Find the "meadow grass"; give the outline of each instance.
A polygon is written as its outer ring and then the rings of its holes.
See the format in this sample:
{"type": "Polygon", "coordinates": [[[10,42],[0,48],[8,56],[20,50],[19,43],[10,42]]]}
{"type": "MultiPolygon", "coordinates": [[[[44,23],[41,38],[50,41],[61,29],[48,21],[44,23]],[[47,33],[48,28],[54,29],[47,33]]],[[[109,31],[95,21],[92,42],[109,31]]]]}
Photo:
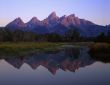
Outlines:
{"type": "Polygon", "coordinates": [[[55,49],[64,44],[65,43],[61,43],[55,42],[56,43],[44,42],[20,42],[16,43],[7,42],[3,43],[0,43],[0,55],[6,54],[4,55],[13,54],[23,54],[34,51],[40,51],[49,50],[52,49],[50,50],[55,49]]]}
{"type": "Polygon", "coordinates": [[[109,56],[110,52],[110,44],[108,43],[102,43],[86,42],[76,42],[70,43],[62,42],[64,43],[58,42],[19,42],[15,43],[9,42],[1,42],[0,45],[0,56],[5,55],[3,56],[8,55],[24,55],[26,54],[39,52],[44,51],[51,51],[55,50],[54,51],[58,49],[64,47],[62,48],[69,47],[77,47],[88,46],[90,48],[90,52],[93,54],[98,55],[102,55],[102,54],[104,55],[108,53],[109,56]]]}
{"type": "Polygon", "coordinates": [[[110,55],[110,44],[108,43],[95,43],[89,46],[89,47],[91,51],[91,52],[96,53],[101,53],[99,54],[104,53],[109,53],[110,55]]]}

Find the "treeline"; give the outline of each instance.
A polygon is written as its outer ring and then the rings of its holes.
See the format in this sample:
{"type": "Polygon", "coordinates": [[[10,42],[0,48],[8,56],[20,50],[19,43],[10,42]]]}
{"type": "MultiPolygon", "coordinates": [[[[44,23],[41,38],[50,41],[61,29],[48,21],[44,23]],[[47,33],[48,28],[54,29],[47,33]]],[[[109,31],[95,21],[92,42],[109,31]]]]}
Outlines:
{"type": "Polygon", "coordinates": [[[106,35],[103,33],[102,32],[99,36],[94,39],[95,42],[109,42],[110,44],[110,38],[109,34],[107,35],[106,35]]]}
{"type": "Polygon", "coordinates": [[[64,36],[62,35],[60,35],[56,33],[51,33],[43,34],[39,34],[29,31],[23,31],[18,29],[16,30],[10,30],[7,28],[0,28],[0,42],[8,42],[6,41],[13,42],[19,42],[24,41],[22,42],[26,42],[30,41],[28,42],[33,41],[42,41],[57,42],[62,42],[66,41],[70,42],[71,41],[75,41],[79,39],[80,35],[77,31],[71,30],[70,29],[67,33],[66,32],[64,36]]]}
{"type": "Polygon", "coordinates": [[[110,42],[110,37],[104,35],[104,33],[103,33],[96,38],[86,38],[80,37],[80,33],[78,31],[71,29],[66,32],[65,35],[61,35],[54,33],[41,34],[37,34],[33,32],[28,31],[24,31],[17,29],[19,30],[13,30],[13,31],[6,28],[0,28],[0,42],[32,42],[41,41],[56,42],[75,42],[79,41],[77,42],[85,41],[89,41],[102,42],[107,41],[105,42],[110,42]]]}

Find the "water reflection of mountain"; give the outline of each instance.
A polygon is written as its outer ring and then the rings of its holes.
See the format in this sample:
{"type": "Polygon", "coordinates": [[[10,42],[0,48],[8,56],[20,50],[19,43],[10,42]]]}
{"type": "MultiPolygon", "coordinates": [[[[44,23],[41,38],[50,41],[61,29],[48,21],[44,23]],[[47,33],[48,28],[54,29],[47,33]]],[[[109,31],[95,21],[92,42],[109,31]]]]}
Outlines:
{"type": "Polygon", "coordinates": [[[35,70],[36,69],[41,65],[48,69],[52,74],[56,74],[56,71],[60,69],[64,70],[64,71],[68,70],[74,72],[79,68],[82,67],[87,66],[93,63],[94,63],[94,61],[88,54],[86,48],[65,48],[67,49],[58,50],[60,51],[50,52],[43,52],[29,55],[22,57],[17,57],[5,58],[4,60],[13,66],[18,69],[20,69],[20,68],[24,63],[28,64],[31,68],[35,70]]]}

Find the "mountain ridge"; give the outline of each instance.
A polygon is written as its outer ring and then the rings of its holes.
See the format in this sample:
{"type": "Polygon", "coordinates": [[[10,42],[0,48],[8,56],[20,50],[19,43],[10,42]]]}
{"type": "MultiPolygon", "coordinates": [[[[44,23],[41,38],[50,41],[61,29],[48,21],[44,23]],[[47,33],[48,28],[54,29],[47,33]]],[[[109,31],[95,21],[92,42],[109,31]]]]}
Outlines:
{"type": "Polygon", "coordinates": [[[109,30],[105,27],[107,26],[104,26],[98,25],[90,21],[83,19],[81,19],[75,16],[75,14],[72,14],[68,16],[65,15],[61,17],[58,17],[55,12],[52,12],[47,18],[41,21],[38,19],[36,18],[38,17],[33,17],[31,20],[26,23],[23,22],[21,18],[17,18],[13,21],[11,22],[7,25],[6,26],[7,28],[11,28],[11,30],[16,29],[21,29],[21,31],[23,27],[24,28],[33,32],[35,32],[39,34],[52,33],[54,32],[59,34],[64,35],[66,31],[70,29],[71,28],[75,29],[74,28],[74,27],[77,28],[77,29],[80,33],[81,36],[90,37],[95,37],[99,35],[99,34],[103,32],[103,33],[107,34],[107,30],[109,30]]]}

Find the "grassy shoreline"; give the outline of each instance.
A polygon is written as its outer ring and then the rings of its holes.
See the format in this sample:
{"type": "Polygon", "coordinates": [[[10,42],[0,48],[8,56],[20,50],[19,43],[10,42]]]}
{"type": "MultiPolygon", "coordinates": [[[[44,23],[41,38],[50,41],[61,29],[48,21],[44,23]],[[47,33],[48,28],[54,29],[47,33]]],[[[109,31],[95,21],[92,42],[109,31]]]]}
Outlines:
{"type": "Polygon", "coordinates": [[[28,53],[33,53],[41,51],[54,51],[59,49],[62,48],[76,46],[74,47],[79,47],[84,45],[85,47],[86,43],[82,42],[83,43],[79,42],[80,43],[76,42],[72,43],[62,42],[16,42],[18,43],[10,42],[0,42],[0,55],[16,55],[14,54],[19,55],[24,55],[28,53]]]}
{"type": "Polygon", "coordinates": [[[108,43],[96,43],[92,45],[91,44],[89,53],[93,58],[98,59],[99,58],[103,60],[103,59],[110,60],[110,44],[108,43]]]}
{"type": "Polygon", "coordinates": [[[98,53],[99,51],[99,55],[101,51],[103,52],[104,47],[106,51],[106,49],[109,50],[110,44],[106,43],[101,43],[87,42],[76,42],[70,43],[64,42],[60,43],[62,42],[20,42],[16,43],[10,42],[1,42],[0,45],[0,55],[16,55],[14,54],[19,55],[24,55],[28,53],[30,53],[42,51],[46,51],[51,50],[49,51],[56,50],[59,48],[64,47],[62,48],[67,47],[80,47],[85,46],[89,47],[91,52],[93,53],[91,54],[95,53],[98,53]],[[100,50],[101,49],[103,50],[100,50]]]}
{"type": "Polygon", "coordinates": [[[2,56],[9,55],[16,55],[14,54],[19,55],[23,55],[27,54],[32,53],[43,51],[48,51],[46,50],[50,51],[48,50],[52,51],[50,50],[55,50],[62,46],[68,44],[66,43],[62,43],[56,42],[50,43],[52,42],[20,42],[16,43],[10,42],[4,42],[2,43],[1,41],[0,46],[0,56],[4,55],[2,56]]]}

